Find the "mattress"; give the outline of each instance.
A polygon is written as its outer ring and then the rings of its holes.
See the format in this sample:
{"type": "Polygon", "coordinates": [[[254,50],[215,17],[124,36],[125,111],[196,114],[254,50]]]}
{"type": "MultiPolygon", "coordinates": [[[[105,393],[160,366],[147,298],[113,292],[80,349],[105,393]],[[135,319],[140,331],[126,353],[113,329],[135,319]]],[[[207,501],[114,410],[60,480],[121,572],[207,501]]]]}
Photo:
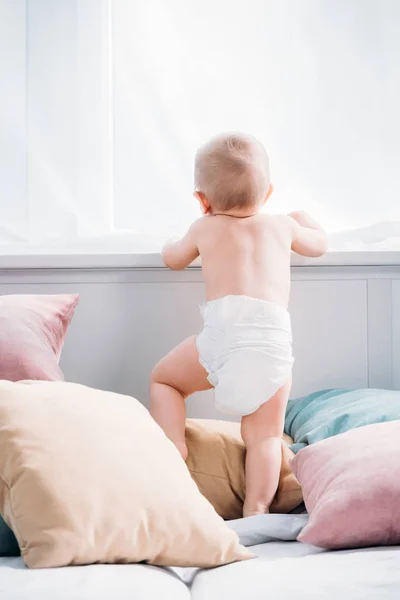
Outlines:
{"type": "Polygon", "coordinates": [[[202,571],[195,576],[191,590],[193,600],[351,600],[397,600],[400,596],[400,547],[374,548],[351,551],[326,552],[297,542],[273,542],[253,547],[254,552],[258,555],[257,559],[223,567],[206,572],[202,571]]]}
{"type": "Polygon", "coordinates": [[[192,597],[189,588],[176,574],[169,570],[141,564],[129,565],[93,565],[89,566],[31,570],[26,568],[21,558],[0,558],[0,600],[154,600],[158,599],[173,600],[188,600],[192,597]]]}
{"type": "Polygon", "coordinates": [[[251,548],[256,558],[210,570],[199,569],[161,568],[142,564],[130,565],[96,565],[55,569],[28,570],[20,558],[0,558],[0,598],[6,600],[149,600],[186,600],[192,598],[196,600],[303,600],[317,599],[336,600],[398,600],[400,587],[400,546],[330,552],[294,541],[307,519],[306,515],[266,515],[231,522],[230,526],[236,530],[242,542],[251,548]]]}

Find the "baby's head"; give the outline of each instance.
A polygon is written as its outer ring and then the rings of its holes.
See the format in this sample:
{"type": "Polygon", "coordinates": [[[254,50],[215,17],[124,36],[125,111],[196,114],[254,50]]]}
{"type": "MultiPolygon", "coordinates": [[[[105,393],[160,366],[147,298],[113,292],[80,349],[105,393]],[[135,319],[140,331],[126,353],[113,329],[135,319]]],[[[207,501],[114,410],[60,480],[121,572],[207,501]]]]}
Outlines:
{"type": "Polygon", "coordinates": [[[251,136],[240,133],[227,133],[216,136],[199,148],[196,154],[195,165],[195,194],[200,202],[205,213],[216,214],[230,214],[240,216],[248,216],[256,213],[267,200],[272,191],[270,179],[269,160],[266,150],[260,142],[251,136]]]}

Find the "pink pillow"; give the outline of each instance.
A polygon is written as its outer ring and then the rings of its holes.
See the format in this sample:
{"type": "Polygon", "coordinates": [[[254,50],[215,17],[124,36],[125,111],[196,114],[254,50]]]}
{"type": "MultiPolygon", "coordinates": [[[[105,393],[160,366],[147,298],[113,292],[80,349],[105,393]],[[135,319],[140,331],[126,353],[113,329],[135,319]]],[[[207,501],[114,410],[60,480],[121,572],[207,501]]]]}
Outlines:
{"type": "Polygon", "coordinates": [[[301,484],[305,503],[310,516],[308,523],[299,535],[298,540],[321,547],[334,549],[393,544],[400,544],[400,421],[393,421],[365,426],[327,439],[300,451],[293,460],[291,465],[295,475],[301,484]]]}
{"type": "Polygon", "coordinates": [[[18,295],[0,296],[0,379],[12,381],[27,380],[45,380],[52,381],[63,380],[63,374],[58,364],[66,332],[79,299],[78,295],[18,295]]]}

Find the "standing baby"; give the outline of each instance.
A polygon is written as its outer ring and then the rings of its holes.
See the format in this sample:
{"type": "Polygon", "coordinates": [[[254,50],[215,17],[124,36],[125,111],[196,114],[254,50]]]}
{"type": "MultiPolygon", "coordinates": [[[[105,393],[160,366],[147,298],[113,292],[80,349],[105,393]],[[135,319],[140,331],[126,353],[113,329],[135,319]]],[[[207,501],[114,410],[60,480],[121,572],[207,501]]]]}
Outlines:
{"type": "Polygon", "coordinates": [[[185,236],[179,241],[167,244],[161,253],[166,266],[175,270],[182,270],[200,255],[207,300],[201,308],[204,325],[200,334],[187,339],[161,360],[153,370],[150,391],[150,405],[152,415],[186,460],[187,450],[185,439],[185,399],[192,393],[213,388],[217,408],[224,412],[241,416],[241,435],[246,446],[246,494],[243,515],[249,516],[267,512],[277,490],[281,464],[281,442],[286,407],[290,390],[293,361],[291,323],[288,308],[290,289],[290,251],[309,257],[319,257],[327,251],[327,236],[321,227],[305,213],[297,212],[290,215],[267,215],[260,212],[272,193],[268,155],[260,142],[248,135],[234,133],[218,135],[198,150],[195,161],[195,195],[205,216],[194,222],[185,236]]]}

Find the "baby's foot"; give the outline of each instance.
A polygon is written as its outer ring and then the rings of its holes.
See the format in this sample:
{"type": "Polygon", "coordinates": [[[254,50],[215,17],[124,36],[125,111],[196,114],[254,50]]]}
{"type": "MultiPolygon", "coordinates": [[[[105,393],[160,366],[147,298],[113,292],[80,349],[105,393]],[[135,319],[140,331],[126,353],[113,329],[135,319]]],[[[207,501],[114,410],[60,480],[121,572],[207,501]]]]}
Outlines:
{"type": "Polygon", "coordinates": [[[258,505],[256,506],[246,505],[246,502],[243,507],[243,517],[257,516],[258,515],[269,514],[269,508],[264,505],[258,505]]]}

